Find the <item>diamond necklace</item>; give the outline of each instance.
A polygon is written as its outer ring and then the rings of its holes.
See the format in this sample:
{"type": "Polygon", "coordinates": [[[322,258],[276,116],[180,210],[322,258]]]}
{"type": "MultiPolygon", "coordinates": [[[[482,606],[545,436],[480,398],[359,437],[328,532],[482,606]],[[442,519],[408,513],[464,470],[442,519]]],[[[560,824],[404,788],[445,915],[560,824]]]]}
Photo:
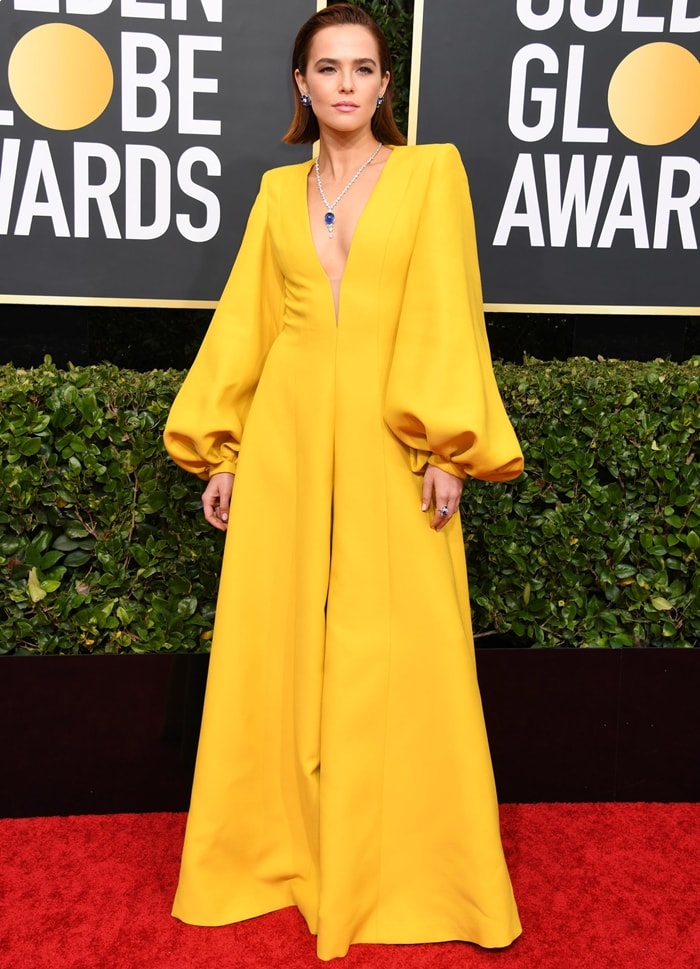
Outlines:
{"type": "Polygon", "coordinates": [[[333,210],[338,203],[351,187],[366,168],[376,157],[383,146],[381,141],[370,156],[360,167],[345,187],[333,202],[329,203],[323,188],[319,168],[319,161],[318,156],[315,163],[315,173],[320,195],[328,211],[324,216],[324,222],[328,230],[329,238],[333,239],[333,234],[336,217],[333,210]]]}

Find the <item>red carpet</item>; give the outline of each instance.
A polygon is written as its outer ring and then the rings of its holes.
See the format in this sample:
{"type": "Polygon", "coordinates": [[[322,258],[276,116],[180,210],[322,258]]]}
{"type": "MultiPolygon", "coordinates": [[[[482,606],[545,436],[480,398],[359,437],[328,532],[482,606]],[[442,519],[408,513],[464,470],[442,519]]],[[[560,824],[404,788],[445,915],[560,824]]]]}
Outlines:
{"type": "MultiPolygon", "coordinates": [[[[594,969],[699,969],[700,957],[700,804],[545,804],[502,807],[504,839],[525,934],[507,951],[485,952],[463,943],[411,946],[353,946],[345,961],[332,963],[344,969],[594,969]]],[[[0,820],[0,968],[5,969],[301,969],[325,965],[316,959],[314,942],[296,911],[288,910],[235,926],[213,929],[184,926],[168,916],[176,881],[184,815],[153,814],[37,819],[0,820]]]]}

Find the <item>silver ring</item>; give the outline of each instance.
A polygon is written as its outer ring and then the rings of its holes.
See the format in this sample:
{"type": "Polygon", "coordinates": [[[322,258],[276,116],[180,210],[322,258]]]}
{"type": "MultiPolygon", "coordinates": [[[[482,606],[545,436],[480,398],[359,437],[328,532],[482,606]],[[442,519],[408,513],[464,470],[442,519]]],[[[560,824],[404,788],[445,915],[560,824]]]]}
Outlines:
{"type": "Polygon", "coordinates": [[[447,517],[448,513],[449,513],[449,509],[447,505],[445,505],[441,507],[440,511],[440,515],[443,517],[447,517]]]}

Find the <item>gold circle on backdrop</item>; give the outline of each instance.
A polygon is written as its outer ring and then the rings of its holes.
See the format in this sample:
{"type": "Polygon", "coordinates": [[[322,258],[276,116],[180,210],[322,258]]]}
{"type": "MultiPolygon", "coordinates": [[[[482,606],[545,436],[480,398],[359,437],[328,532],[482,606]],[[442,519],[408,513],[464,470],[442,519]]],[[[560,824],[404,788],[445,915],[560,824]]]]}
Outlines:
{"type": "Polygon", "coordinates": [[[72,130],[86,126],[98,118],[108,105],[114,86],[113,70],[108,54],[99,42],[85,30],[68,24],[54,23],[40,26],[29,31],[17,43],[9,60],[8,75],[11,92],[20,109],[37,124],[56,130],[72,130]]]}
{"type": "Polygon", "coordinates": [[[620,132],[632,141],[642,145],[655,146],[667,144],[685,135],[697,122],[700,115],[700,62],[692,52],[675,43],[659,42],[645,45],[632,52],[620,63],[611,80],[608,93],[608,101],[611,118],[620,132]]]}

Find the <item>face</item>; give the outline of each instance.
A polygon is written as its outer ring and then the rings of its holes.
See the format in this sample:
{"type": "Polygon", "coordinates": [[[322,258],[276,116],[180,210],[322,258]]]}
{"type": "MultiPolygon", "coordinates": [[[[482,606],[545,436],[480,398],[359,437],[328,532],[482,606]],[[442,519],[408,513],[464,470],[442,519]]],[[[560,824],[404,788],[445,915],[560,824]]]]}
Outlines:
{"type": "Polygon", "coordinates": [[[389,72],[382,74],[378,48],[372,33],[365,27],[359,25],[328,26],[315,34],[310,46],[306,73],[303,77],[298,70],[295,75],[300,92],[309,94],[312,100],[312,107],[322,133],[324,128],[340,132],[354,132],[370,126],[379,96],[384,94],[389,82],[389,72]]]}

